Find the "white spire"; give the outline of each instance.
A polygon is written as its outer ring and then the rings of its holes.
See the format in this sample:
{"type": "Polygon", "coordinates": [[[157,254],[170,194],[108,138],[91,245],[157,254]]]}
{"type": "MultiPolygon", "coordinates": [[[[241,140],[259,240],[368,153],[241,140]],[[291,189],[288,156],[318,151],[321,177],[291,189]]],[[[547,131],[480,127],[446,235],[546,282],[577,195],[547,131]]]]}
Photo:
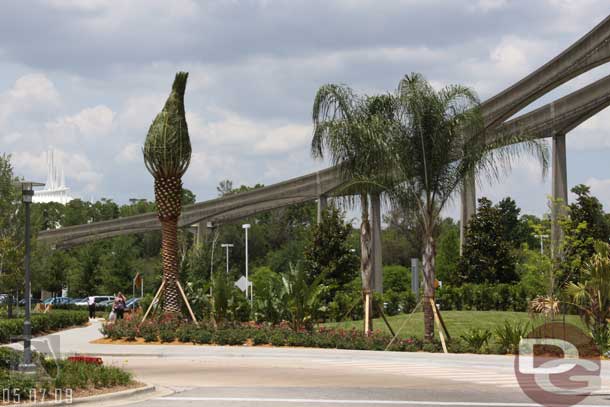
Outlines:
{"type": "Polygon", "coordinates": [[[70,189],[66,186],[65,177],[63,166],[56,165],[55,160],[55,152],[53,148],[50,148],[47,153],[47,165],[48,169],[46,186],[44,190],[36,191],[34,197],[33,201],[39,203],[57,202],[65,205],[73,199],[69,194],[70,189]]]}

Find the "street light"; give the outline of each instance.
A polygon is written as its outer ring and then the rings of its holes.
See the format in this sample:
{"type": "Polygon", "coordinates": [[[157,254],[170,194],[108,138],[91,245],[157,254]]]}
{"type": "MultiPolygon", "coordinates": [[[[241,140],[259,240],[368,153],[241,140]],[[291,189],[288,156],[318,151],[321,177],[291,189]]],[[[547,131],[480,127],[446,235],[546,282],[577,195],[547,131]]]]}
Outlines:
{"type": "Polygon", "coordinates": [[[216,226],[212,222],[208,221],[206,226],[211,232],[215,231],[212,243],[211,259],[210,264],[210,295],[212,294],[213,276],[213,270],[214,258],[215,246],[218,236],[218,231],[216,230],[216,226]]]}
{"type": "Polygon", "coordinates": [[[223,243],[222,245],[221,243],[221,247],[226,248],[226,268],[227,276],[229,273],[229,249],[235,246],[232,244],[223,243]]]}
{"type": "Polygon", "coordinates": [[[245,265],[246,287],[246,298],[250,297],[250,301],[252,304],[253,297],[252,292],[252,288],[250,284],[249,277],[248,253],[248,231],[251,226],[250,224],[243,224],[242,227],[245,231],[245,265]],[[250,285],[250,296],[248,293],[248,288],[250,285]]]}
{"type": "Polygon", "coordinates": [[[535,237],[540,239],[540,254],[543,255],[544,253],[544,249],[543,238],[547,238],[550,236],[547,234],[534,234],[534,238],[535,237]]]}
{"type": "Polygon", "coordinates": [[[31,372],[35,371],[35,366],[32,362],[31,341],[31,283],[30,260],[31,249],[30,244],[30,206],[33,200],[34,191],[34,187],[41,187],[46,184],[28,181],[22,181],[17,184],[21,186],[22,192],[22,201],[25,207],[25,256],[24,260],[25,276],[25,313],[23,335],[24,333],[24,360],[20,367],[23,372],[31,372]]]}

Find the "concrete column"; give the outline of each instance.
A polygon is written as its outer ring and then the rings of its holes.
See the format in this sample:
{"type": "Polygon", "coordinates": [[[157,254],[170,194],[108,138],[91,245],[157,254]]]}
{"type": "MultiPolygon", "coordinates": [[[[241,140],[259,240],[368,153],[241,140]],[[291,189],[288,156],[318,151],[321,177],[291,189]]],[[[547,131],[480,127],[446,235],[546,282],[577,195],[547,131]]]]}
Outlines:
{"type": "Polygon", "coordinates": [[[412,291],[415,296],[417,301],[419,301],[419,291],[420,287],[419,278],[419,259],[417,258],[412,258],[411,261],[411,287],[412,291]]]}
{"type": "Polygon", "coordinates": [[[558,259],[562,257],[560,245],[563,238],[563,232],[559,224],[559,218],[565,214],[565,207],[568,203],[567,170],[566,145],[566,134],[555,134],[552,139],[552,197],[551,218],[552,216],[551,230],[552,255],[554,259],[558,259]]]}
{"type": "Polygon", "coordinates": [[[381,203],[379,194],[371,194],[371,227],[373,255],[373,274],[372,281],[373,289],[379,293],[383,293],[383,267],[382,260],[381,225],[382,221],[381,216],[381,203]]]}
{"type": "Polygon", "coordinates": [[[474,174],[464,181],[461,192],[461,210],[460,233],[460,255],[462,255],[462,249],[465,238],[465,228],[472,217],[476,212],[476,187],[474,174]]]}
{"type": "Polygon", "coordinates": [[[317,212],[317,223],[319,224],[321,221],[322,217],[322,213],[326,208],[328,203],[327,201],[327,197],[323,195],[320,195],[318,199],[317,212]]]}
{"type": "Polygon", "coordinates": [[[206,238],[207,228],[207,223],[204,219],[196,224],[197,230],[195,242],[196,246],[200,246],[204,244],[206,238]]]}

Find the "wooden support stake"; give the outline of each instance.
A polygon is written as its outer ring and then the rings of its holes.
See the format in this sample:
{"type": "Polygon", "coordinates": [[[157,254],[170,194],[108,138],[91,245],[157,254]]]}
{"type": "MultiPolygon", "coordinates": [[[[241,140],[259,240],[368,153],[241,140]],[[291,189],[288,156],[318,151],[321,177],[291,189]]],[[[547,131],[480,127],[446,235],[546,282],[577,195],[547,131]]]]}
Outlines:
{"type": "Polygon", "coordinates": [[[378,311],[382,317],[385,323],[389,329],[392,335],[392,336],[396,336],[395,333],[386,317],[381,306],[380,307],[379,302],[374,301],[374,303],[376,306],[378,311]]]}
{"type": "Polygon", "coordinates": [[[159,288],[147,310],[141,322],[142,323],[146,320],[149,314],[153,307],[157,303],[160,296],[164,289],[166,281],[164,279],[161,284],[159,288]]]}
{"type": "Polygon", "coordinates": [[[199,326],[199,324],[193,312],[189,302],[183,290],[179,281],[176,281],[176,283],[188,309],[189,312],[192,319],[197,326],[199,326]]]}
{"type": "Polygon", "coordinates": [[[369,322],[370,316],[370,308],[369,310],[370,304],[370,293],[365,293],[365,326],[364,331],[365,329],[365,333],[367,336],[370,330],[369,322]]]}
{"type": "Polygon", "coordinates": [[[447,338],[447,340],[451,341],[451,337],[444,322],[442,315],[440,311],[436,306],[436,304],[434,304],[434,307],[435,309],[442,327],[447,338]]]}
{"type": "Polygon", "coordinates": [[[434,302],[433,298],[429,298],[432,308],[435,320],[441,341],[442,347],[445,354],[449,353],[448,352],[442,327],[441,326],[437,310],[436,305],[434,302]]]}

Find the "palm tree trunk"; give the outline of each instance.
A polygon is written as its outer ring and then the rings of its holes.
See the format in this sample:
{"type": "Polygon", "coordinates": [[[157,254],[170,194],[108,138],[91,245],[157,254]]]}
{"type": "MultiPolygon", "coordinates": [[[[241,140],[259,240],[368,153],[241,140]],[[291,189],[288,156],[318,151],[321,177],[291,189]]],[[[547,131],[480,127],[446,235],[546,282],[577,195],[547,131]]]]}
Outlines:
{"type": "Polygon", "coordinates": [[[178,249],[177,240],[177,219],[161,220],[162,228],[162,248],[163,276],[166,283],[164,291],[164,301],[163,310],[167,313],[179,313],[181,310],[181,303],[176,282],[179,276],[178,259],[177,253],[178,249]]]}
{"type": "Polygon", "coordinates": [[[373,308],[372,305],[373,301],[372,297],[371,282],[373,268],[371,227],[369,220],[369,206],[367,194],[361,194],[362,221],[360,230],[361,256],[361,272],[363,292],[363,297],[365,309],[365,325],[364,323],[365,335],[373,330],[372,312],[373,308]]]}
{"type": "Polygon", "coordinates": [[[435,297],[435,288],[434,284],[435,280],[435,256],[436,252],[435,241],[432,236],[427,236],[424,243],[423,265],[424,283],[424,296],[423,300],[424,320],[424,340],[427,342],[431,342],[434,337],[434,316],[432,306],[430,300],[434,301],[435,297]]]}

